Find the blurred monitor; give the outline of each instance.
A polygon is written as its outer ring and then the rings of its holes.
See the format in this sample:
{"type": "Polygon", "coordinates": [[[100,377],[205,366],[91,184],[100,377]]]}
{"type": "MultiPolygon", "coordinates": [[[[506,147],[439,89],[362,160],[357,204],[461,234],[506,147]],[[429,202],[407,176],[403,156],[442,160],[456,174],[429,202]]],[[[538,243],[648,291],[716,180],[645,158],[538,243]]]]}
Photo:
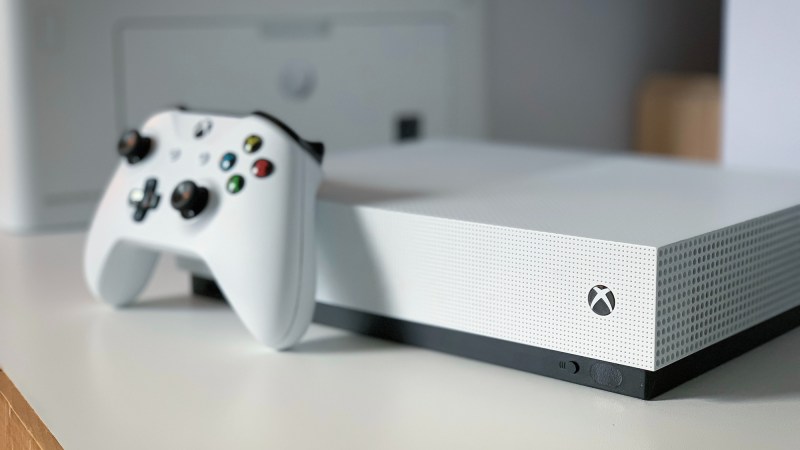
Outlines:
{"type": "Polygon", "coordinates": [[[800,56],[800,3],[795,0],[766,0],[755,2],[744,0],[730,0],[726,3],[724,64],[723,159],[727,165],[763,167],[800,170],[800,56]]]}
{"type": "Polygon", "coordinates": [[[181,104],[193,109],[242,113],[261,109],[279,116],[309,138],[324,140],[331,152],[404,140],[443,136],[481,137],[485,134],[483,30],[484,4],[478,0],[347,1],[183,0],[72,0],[5,0],[0,7],[0,229],[26,231],[87,223],[118,159],[115,154],[116,138],[123,129],[137,127],[155,111],[181,104]]]}

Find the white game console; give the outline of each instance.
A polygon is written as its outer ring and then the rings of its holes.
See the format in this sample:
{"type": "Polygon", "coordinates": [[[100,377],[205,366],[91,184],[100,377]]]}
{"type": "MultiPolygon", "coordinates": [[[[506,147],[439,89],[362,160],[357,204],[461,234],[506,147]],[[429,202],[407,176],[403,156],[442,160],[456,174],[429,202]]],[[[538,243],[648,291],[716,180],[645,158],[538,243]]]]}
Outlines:
{"type": "Polygon", "coordinates": [[[482,136],[485,131],[483,33],[484,6],[482,0],[319,0],[295,1],[259,0],[69,0],[5,0],[0,3],[0,229],[21,232],[86,225],[117,162],[110,151],[122,130],[138,126],[155,111],[182,104],[201,109],[243,112],[263,109],[280,112],[282,118],[300,129],[311,130],[327,144],[329,151],[386,144],[409,138],[435,136],[482,136]]]}
{"type": "MultiPolygon", "coordinates": [[[[321,188],[317,223],[318,280],[316,321],[642,398],[652,397],[800,323],[800,296],[795,288],[800,277],[800,176],[796,173],[738,171],[707,165],[632,155],[553,150],[471,142],[434,142],[339,154],[326,161],[326,178],[321,188]]],[[[202,292],[203,279],[197,279],[196,290],[202,292]]]]}

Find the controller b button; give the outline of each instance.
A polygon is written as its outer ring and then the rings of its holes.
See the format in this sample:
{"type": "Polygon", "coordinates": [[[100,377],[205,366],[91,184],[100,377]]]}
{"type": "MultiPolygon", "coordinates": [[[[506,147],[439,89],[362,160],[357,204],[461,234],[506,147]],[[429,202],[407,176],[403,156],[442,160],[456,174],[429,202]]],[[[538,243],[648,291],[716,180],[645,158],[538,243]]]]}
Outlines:
{"type": "Polygon", "coordinates": [[[259,159],[253,164],[251,170],[254,175],[259,178],[263,178],[268,176],[272,174],[274,170],[274,166],[269,160],[263,159],[259,159]]]}

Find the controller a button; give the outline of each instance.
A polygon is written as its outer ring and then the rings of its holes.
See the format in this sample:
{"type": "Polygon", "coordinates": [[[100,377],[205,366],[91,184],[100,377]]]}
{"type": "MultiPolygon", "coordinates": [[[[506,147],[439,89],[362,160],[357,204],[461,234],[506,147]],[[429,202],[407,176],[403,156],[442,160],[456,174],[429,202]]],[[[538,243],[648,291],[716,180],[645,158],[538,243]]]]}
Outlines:
{"type": "Polygon", "coordinates": [[[256,135],[252,135],[246,138],[243,146],[243,150],[247,153],[254,153],[258,151],[262,146],[263,142],[262,138],[256,135]]]}
{"type": "Polygon", "coordinates": [[[227,185],[227,189],[230,193],[235,194],[239,192],[243,189],[245,184],[245,180],[242,176],[238,175],[232,175],[228,180],[227,185]]]}
{"type": "Polygon", "coordinates": [[[223,171],[227,171],[232,169],[236,162],[236,155],[230,152],[224,154],[220,161],[220,167],[223,171]]]}
{"type": "Polygon", "coordinates": [[[261,178],[266,177],[272,174],[274,170],[274,165],[268,160],[264,159],[260,159],[255,161],[251,169],[252,173],[257,177],[261,178]]]}
{"type": "Polygon", "coordinates": [[[206,188],[200,187],[190,180],[186,180],[178,184],[174,190],[171,197],[171,203],[173,207],[180,212],[183,218],[190,219],[198,215],[204,210],[208,203],[209,197],[209,193],[206,188]]]}
{"type": "Polygon", "coordinates": [[[130,130],[123,133],[123,134],[118,142],[117,150],[120,155],[127,159],[130,164],[136,164],[145,158],[150,152],[152,148],[152,140],[149,138],[141,136],[137,130],[130,130]]]}

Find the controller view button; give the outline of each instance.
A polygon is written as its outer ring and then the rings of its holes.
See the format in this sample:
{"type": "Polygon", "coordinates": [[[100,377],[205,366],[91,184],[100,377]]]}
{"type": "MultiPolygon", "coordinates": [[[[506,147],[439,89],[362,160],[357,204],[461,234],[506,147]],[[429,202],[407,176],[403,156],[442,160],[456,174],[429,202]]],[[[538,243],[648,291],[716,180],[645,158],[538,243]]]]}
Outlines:
{"type": "Polygon", "coordinates": [[[141,136],[137,130],[130,130],[123,133],[123,134],[118,142],[117,150],[120,155],[127,159],[130,164],[136,164],[146,157],[150,152],[152,148],[152,140],[146,137],[141,136]]]}
{"type": "Polygon", "coordinates": [[[173,149],[169,151],[170,160],[174,162],[180,159],[181,155],[181,150],[179,149],[173,149]]]}
{"type": "Polygon", "coordinates": [[[251,170],[253,174],[257,177],[261,178],[266,177],[272,174],[274,170],[274,165],[269,161],[265,159],[259,159],[253,164],[251,170]]]}
{"type": "Polygon", "coordinates": [[[230,193],[235,194],[241,191],[245,184],[245,180],[242,176],[238,175],[234,175],[229,178],[227,185],[227,189],[230,193]]]}
{"type": "Polygon", "coordinates": [[[174,190],[171,197],[171,203],[173,207],[180,212],[183,218],[190,219],[196,216],[203,211],[208,203],[209,196],[208,189],[197,186],[194,182],[187,180],[180,183],[174,190]]]}
{"type": "Polygon", "coordinates": [[[263,143],[262,138],[256,135],[252,135],[247,137],[244,143],[243,149],[247,153],[252,153],[257,152],[261,148],[263,143]]]}
{"type": "Polygon", "coordinates": [[[224,154],[220,161],[220,167],[223,171],[227,171],[231,170],[234,166],[236,162],[236,155],[230,152],[224,154]]]}

